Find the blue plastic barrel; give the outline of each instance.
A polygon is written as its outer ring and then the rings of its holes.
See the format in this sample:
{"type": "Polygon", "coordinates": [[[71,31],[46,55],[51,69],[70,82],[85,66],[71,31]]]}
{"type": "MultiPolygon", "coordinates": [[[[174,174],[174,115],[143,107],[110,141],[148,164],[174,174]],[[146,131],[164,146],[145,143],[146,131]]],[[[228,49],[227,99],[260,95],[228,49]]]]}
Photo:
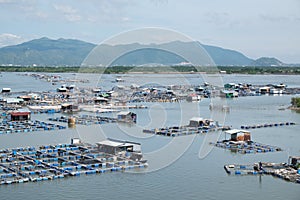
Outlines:
{"type": "Polygon", "coordinates": [[[241,171],[236,170],[235,173],[237,175],[241,174],[241,171]]]}

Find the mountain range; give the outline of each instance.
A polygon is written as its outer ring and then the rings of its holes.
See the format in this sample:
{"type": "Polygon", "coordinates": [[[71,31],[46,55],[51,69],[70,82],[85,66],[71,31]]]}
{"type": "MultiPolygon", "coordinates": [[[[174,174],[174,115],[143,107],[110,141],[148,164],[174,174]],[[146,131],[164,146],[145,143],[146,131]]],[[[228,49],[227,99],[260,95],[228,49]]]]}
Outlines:
{"type": "MultiPolygon", "coordinates": [[[[18,45],[8,46],[0,48],[0,65],[17,65],[26,66],[30,65],[45,66],[80,66],[81,64],[88,55],[96,46],[95,44],[73,39],[59,39],[55,40],[44,37],[39,39],[35,39],[18,45]]],[[[135,43],[133,44],[127,44],[141,49],[138,51],[134,51],[120,57],[111,64],[116,65],[142,65],[151,63],[157,65],[177,65],[186,62],[183,58],[173,53],[154,48],[150,48],[150,46],[135,43]]],[[[263,57],[256,60],[252,59],[237,51],[222,48],[215,46],[201,44],[203,47],[213,60],[216,65],[221,66],[284,66],[285,64],[275,58],[271,58],[263,57]]],[[[184,49],[189,50],[194,42],[187,42],[176,41],[158,45],[171,47],[175,49],[184,49]]],[[[124,45],[106,45],[108,52],[119,51],[120,49],[125,48],[124,45]]]]}

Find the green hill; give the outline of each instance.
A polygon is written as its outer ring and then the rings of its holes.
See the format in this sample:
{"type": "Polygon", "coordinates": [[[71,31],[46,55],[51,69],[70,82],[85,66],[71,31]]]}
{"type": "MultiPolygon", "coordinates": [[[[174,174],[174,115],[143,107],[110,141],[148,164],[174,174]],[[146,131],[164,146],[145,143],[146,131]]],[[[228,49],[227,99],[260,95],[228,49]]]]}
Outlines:
{"type": "Polygon", "coordinates": [[[94,44],[88,43],[82,41],[69,39],[63,39],[53,40],[45,37],[38,39],[29,41],[18,45],[12,46],[4,47],[0,49],[0,64],[25,65],[32,65],[34,64],[44,66],[69,65],[69,66],[80,65],[83,59],[95,46],[94,44]]]}
{"type": "MultiPolygon", "coordinates": [[[[29,65],[46,66],[79,66],[96,45],[94,44],[72,39],[61,39],[55,40],[44,37],[42,38],[33,40],[17,45],[0,48],[0,65],[20,65],[25,66],[29,65]]],[[[138,47],[142,47],[143,49],[126,54],[114,61],[113,65],[142,65],[150,63],[160,65],[176,65],[182,62],[187,62],[178,55],[165,51],[153,48],[149,46],[135,43],[133,44],[109,46],[111,45],[106,45],[107,50],[112,52],[120,50],[122,48],[126,48],[127,45],[134,45],[138,47]]],[[[237,51],[222,48],[208,45],[202,45],[202,46],[214,61],[216,65],[223,66],[281,66],[285,64],[274,58],[261,58],[257,60],[254,60],[237,51]]],[[[157,47],[162,46],[172,46],[173,49],[183,49],[192,55],[193,51],[189,52],[190,46],[196,44],[193,42],[187,42],[176,41],[157,45],[157,47]]]]}

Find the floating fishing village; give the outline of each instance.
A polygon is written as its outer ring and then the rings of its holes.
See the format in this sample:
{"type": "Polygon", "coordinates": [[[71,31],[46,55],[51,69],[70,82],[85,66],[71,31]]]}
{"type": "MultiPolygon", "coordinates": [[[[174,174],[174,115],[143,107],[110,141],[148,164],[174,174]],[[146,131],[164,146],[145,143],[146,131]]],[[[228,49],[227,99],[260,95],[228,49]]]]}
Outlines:
{"type": "Polygon", "coordinates": [[[300,163],[300,157],[292,156],[290,156],[287,163],[267,163],[261,162],[248,165],[237,164],[233,164],[225,165],[224,168],[226,172],[230,175],[271,175],[278,178],[283,179],[286,181],[297,183],[300,183],[300,171],[299,167],[300,163]]]}
{"type": "MultiPolygon", "coordinates": [[[[127,84],[125,80],[119,77],[111,81],[112,89],[103,89],[99,87],[77,87],[76,84],[88,84],[90,80],[77,78],[65,79],[60,75],[49,74],[23,73],[16,76],[25,76],[37,80],[48,82],[56,90],[42,91],[15,91],[8,87],[3,87],[0,96],[1,113],[0,124],[0,137],[4,135],[48,131],[61,131],[78,126],[113,124],[121,123],[134,125],[138,122],[139,117],[136,111],[147,111],[150,103],[173,103],[186,102],[191,104],[200,103],[204,99],[216,98],[231,99],[247,97],[294,95],[300,94],[300,88],[290,88],[282,83],[278,84],[258,85],[239,83],[227,83],[222,87],[218,87],[206,82],[200,85],[145,85],[127,84]],[[47,115],[44,120],[36,119],[38,115],[47,115]]],[[[51,180],[74,176],[132,170],[142,170],[151,165],[143,156],[141,143],[109,138],[92,144],[86,143],[79,138],[72,138],[70,143],[0,149],[0,185],[7,184],[51,180]]],[[[221,132],[226,137],[222,140],[210,143],[211,146],[221,148],[237,154],[254,154],[285,151],[286,150],[275,145],[261,143],[257,141],[253,141],[250,131],[272,128],[282,129],[299,125],[293,121],[273,122],[264,122],[254,125],[240,125],[239,129],[229,124],[224,125],[206,116],[200,117],[196,112],[187,125],[177,124],[172,126],[145,128],[140,133],[156,136],[179,137],[189,137],[189,135],[205,135],[214,132],[221,132]]],[[[246,165],[236,164],[225,165],[224,169],[228,174],[243,175],[271,175],[295,183],[300,183],[299,157],[295,156],[290,158],[290,163],[279,164],[264,162],[246,165]]],[[[218,112],[230,112],[230,106],[224,104],[218,112]]],[[[210,104],[208,109],[215,109],[214,105],[210,104]]]]}
{"type": "Polygon", "coordinates": [[[99,142],[95,145],[82,144],[78,138],[73,138],[70,144],[63,144],[44,146],[40,146],[39,148],[29,147],[0,150],[1,155],[0,166],[0,176],[1,180],[0,184],[6,184],[42,181],[68,177],[69,176],[78,176],[82,174],[93,174],[134,169],[135,168],[143,168],[147,166],[146,160],[142,160],[141,148],[139,143],[134,143],[126,141],[107,140],[99,142]]]}
{"type": "Polygon", "coordinates": [[[146,0],[0,0],[1,29],[0,34],[0,200],[103,200],[231,200],[235,198],[242,200],[300,200],[300,0],[281,1],[277,0],[214,1],[146,0]]]}

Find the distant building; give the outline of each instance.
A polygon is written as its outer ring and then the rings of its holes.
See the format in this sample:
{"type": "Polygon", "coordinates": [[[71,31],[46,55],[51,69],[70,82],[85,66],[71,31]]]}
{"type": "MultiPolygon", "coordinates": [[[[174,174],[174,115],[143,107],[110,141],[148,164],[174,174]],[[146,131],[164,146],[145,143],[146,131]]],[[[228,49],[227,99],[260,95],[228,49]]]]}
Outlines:
{"type": "Polygon", "coordinates": [[[201,100],[201,96],[194,93],[189,95],[188,95],[186,99],[188,102],[192,102],[199,101],[201,100]]]}
{"type": "Polygon", "coordinates": [[[61,105],[61,111],[66,112],[75,112],[79,111],[79,106],[72,103],[65,103],[61,105]]]}
{"type": "Polygon", "coordinates": [[[59,88],[57,88],[57,92],[59,92],[63,93],[68,92],[68,88],[67,90],[66,86],[62,85],[64,86],[62,86],[59,88]]]}
{"type": "Polygon", "coordinates": [[[230,140],[233,141],[251,141],[251,139],[250,132],[248,131],[236,129],[231,129],[233,130],[229,130],[225,131],[225,138],[227,133],[228,134],[230,135],[230,140]]]}
{"type": "Polygon", "coordinates": [[[127,111],[121,111],[123,112],[119,112],[117,115],[117,120],[120,122],[132,122],[136,123],[137,119],[137,115],[135,113],[127,111]]]}
{"type": "Polygon", "coordinates": [[[101,97],[95,97],[93,100],[95,104],[107,104],[109,100],[107,98],[101,97]]]}
{"type": "Polygon", "coordinates": [[[22,95],[24,96],[20,96],[17,98],[23,99],[25,101],[30,101],[31,99],[31,97],[27,95],[22,95]]]}
{"type": "Polygon", "coordinates": [[[266,87],[261,87],[258,89],[258,93],[263,94],[269,94],[270,92],[271,87],[265,86],[266,87]]]}
{"type": "Polygon", "coordinates": [[[112,139],[109,139],[96,143],[98,147],[99,151],[109,154],[116,155],[122,154],[130,156],[130,159],[137,160],[135,161],[140,161],[142,158],[143,157],[141,151],[141,144],[139,143],[124,141],[116,140],[112,139]]]}
{"type": "Polygon", "coordinates": [[[31,112],[29,111],[15,111],[10,113],[11,119],[11,121],[23,121],[30,120],[31,116],[31,112]]]}
{"type": "Polygon", "coordinates": [[[222,90],[220,94],[221,97],[228,98],[233,98],[238,97],[238,92],[237,92],[233,90],[222,90]]]}
{"type": "Polygon", "coordinates": [[[11,92],[11,88],[2,88],[2,93],[7,93],[11,92]]]}
{"type": "Polygon", "coordinates": [[[80,138],[72,138],[71,140],[71,144],[74,145],[81,144],[81,142],[80,138]]]}
{"type": "Polygon", "coordinates": [[[293,166],[298,169],[299,167],[300,169],[300,156],[290,156],[289,159],[289,163],[293,166]]]}
{"type": "Polygon", "coordinates": [[[94,93],[100,93],[101,91],[101,89],[99,88],[93,88],[92,91],[94,93]]]}
{"type": "Polygon", "coordinates": [[[15,105],[20,104],[24,102],[24,100],[20,98],[6,98],[8,99],[4,99],[4,103],[5,102],[8,104],[14,104],[15,105]]]}
{"type": "Polygon", "coordinates": [[[239,85],[235,83],[226,83],[224,86],[225,89],[235,89],[239,88],[239,85]]]}
{"type": "Polygon", "coordinates": [[[214,125],[213,122],[213,120],[208,119],[204,119],[200,117],[194,117],[190,119],[190,121],[189,126],[192,127],[197,127],[210,126],[214,125]]]}

